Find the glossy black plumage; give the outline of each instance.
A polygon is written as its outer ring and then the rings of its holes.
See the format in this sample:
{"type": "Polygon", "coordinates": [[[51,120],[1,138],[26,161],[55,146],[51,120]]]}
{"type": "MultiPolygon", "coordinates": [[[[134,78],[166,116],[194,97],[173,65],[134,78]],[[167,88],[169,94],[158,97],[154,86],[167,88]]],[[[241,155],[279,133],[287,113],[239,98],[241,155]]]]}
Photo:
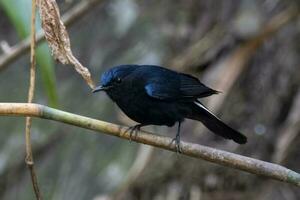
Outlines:
{"type": "Polygon", "coordinates": [[[101,85],[97,87],[94,91],[104,90],[109,96],[121,109],[127,116],[141,124],[138,128],[147,125],[163,125],[172,126],[178,121],[179,127],[176,137],[176,141],[179,142],[180,123],[186,118],[200,121],[209,129],[213,132],[227,139],[231,139],[240,144],[247,143],[247,138],[237,131],[231,128],[221,121],[199,102],[199,98],[206,97],[218,93],[217,91],[210,88],[201,83],[198,79],[190,75],[176,72],[162,67],[149,65],[122,65],[111,68],[101,76],[101,85]]]}

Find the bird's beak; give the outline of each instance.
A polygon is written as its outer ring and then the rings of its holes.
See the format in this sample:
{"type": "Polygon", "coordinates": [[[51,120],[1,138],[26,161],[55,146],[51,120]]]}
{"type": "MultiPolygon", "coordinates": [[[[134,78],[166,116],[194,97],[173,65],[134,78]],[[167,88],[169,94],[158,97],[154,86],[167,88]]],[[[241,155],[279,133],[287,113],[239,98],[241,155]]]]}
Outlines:
{"type": "Polygon", "coordinates": [[[104,91],[108,89],[110,87],[106,87],[101,85],[99,86],[98,86],[95,88],[94,89],[92,92],[95,93],[100,91],[104,91]]]}

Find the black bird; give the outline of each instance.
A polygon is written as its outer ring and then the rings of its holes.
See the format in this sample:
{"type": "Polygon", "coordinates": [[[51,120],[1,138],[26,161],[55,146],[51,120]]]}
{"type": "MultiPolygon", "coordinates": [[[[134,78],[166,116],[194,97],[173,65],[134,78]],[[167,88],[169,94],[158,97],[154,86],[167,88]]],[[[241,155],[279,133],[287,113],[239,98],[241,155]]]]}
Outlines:
{"type": "Polygon", "coordinates": [[[248,141],[245,136],[230,127],[224,123],[207,109],[198,99],[219,93],[219,92],[208,87],[203,84],[196,78],[190,75],[173,71],[159,66],[149,65],[122,65],[113,67],[101,75],[100,85],[95,88],[92,92],[105,91],[108,95],[121,109],[127,116],[140,124],[131,128],[134,130],[139,129],[143,126],[152,125],[161,125],[172,126],[178,121],[178,128],[176,136],[174,139],[176,144],[177,150],[180,150],[180,127],[181,123],[186,118],[200,121],[210,130],[216,134],[222,136],[223,138],[230,139],[240,144],[244,144],[248,141]]]}

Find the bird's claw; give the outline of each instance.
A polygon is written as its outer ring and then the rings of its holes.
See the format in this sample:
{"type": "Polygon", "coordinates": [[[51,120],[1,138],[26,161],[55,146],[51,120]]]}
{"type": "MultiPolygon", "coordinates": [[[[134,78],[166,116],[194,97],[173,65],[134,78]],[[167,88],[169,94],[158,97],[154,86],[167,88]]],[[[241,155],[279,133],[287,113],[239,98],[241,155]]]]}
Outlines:
{"type": "Polygon", "coordinates": [[[139,124],[128,128],[125,132],[125,133],[129,131],[129,138],[131,142],[132,140],[133,134],[135,134],[135,139],[137,136],[139,130],[140,132],[141,125],[139,124]]]}
{"type": "Polygon", "coordinates": [[[172,139],[171,144],[174,142],[175,142],[176,150],[177,153],[182,153],[182,150],[180,144],[180,136],[178,135],[176,135],[176,137],[172,139]]]}

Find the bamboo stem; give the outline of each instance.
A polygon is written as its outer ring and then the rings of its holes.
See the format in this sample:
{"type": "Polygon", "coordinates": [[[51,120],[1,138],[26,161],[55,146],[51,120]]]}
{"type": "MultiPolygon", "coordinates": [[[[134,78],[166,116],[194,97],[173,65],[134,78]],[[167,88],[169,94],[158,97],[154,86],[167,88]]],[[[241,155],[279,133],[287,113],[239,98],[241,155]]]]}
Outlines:
{"type": "MultiPolygon", "coordinates": [[[[206,160],[215,163],[248,172],[254,174],[289,183],[300,187],[300,174],[282,166],[275,164],[244,156],[196,144],[184,142],[181,143],[182,154],[192,157],[206,160]]],[[[0,115],[9,116],[26,116],[37,117],[56,121],[88,129],[129,140],[131,134],[127,131],[128,127],[121,126],[114,124],[86,117],[59,110],[37,104],[15,103],[0,103],[0,115]]],[[[131,140],[137,142],[176,152],[176,148],[171,138],[158,135],[143,131],[139,131],[135,137],[131,138],[131,140]]]]}

